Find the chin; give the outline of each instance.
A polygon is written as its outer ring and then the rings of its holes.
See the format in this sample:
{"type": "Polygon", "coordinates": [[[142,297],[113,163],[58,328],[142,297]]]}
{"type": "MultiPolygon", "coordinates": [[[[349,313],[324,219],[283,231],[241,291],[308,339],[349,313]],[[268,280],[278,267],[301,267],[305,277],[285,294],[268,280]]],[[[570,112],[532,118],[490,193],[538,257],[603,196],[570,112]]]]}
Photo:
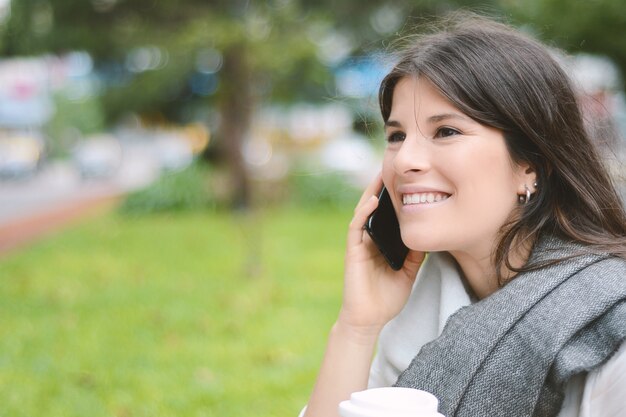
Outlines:
{"type": "Polygon", "coordinates": [[[422,252],[434,252],[446,250],[445,245],[439,240],[438,236],[434,236],[429,233],[412,233],[409,229],[406,233],[402,232],[402,239],[404,243],[409,249],[422,252]]]}

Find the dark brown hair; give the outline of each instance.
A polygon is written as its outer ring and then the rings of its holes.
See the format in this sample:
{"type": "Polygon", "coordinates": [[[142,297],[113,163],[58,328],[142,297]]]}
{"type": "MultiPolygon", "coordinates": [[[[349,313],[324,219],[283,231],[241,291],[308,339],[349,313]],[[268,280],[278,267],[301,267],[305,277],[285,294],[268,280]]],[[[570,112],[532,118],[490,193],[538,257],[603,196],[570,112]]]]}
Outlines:
{"type": "Polygon", "coordinates": [[[512,161],[528,163],[535,172],[538,186],[529,203],[519,206],[509,222],[503,226],[493,257],[499,281],[503,285],[502,266],[517,272],[533,268],[533,265],[513,269],[509,259],[514,243],[535,242],[536,237],[545,232],[586,244],[592,250],[626,257],[626,215],[621,201],[611,180],[586,132],[574,91],[568,77],[544,45],[508,26],[480,16],[464,13],[448,17],[434,32],[411,39],[400,54],[399,61],[380,84],[379,103],[384,122],[389,118],[395,84],[404,77],[425,77],[456,107],[477,122],[502,130],[512,161]]]}

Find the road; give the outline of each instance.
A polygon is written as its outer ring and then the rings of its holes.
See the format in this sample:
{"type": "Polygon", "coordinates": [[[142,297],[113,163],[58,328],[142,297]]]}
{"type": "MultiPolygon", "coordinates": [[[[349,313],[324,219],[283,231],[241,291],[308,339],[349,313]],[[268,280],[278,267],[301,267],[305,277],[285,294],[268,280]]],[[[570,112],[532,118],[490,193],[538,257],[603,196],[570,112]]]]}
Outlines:
{"type": "Polygon", "coordinates": [[[112,200],[132,190],[145,186],[159,176],[160,168],[151,149],[144,144],[131,144],[124,147],[122,164],[116,174],[110,178],[86,180],[81,178],[78,172],[70,162],[55,162],[47,164],[35,175],[28,178],[0,181],[0,252],[9,249],[34,238],[41,232],[51,229],[54,225],[63,223],[87,209],[112,200]]]}

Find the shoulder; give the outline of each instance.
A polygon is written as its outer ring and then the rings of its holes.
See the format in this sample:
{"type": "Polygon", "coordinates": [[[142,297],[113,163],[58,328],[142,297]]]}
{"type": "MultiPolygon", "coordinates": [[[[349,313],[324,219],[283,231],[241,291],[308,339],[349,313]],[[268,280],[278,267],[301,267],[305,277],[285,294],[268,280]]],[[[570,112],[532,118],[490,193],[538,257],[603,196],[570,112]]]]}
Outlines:
{"type": "Polygon", "coordinates": [[[531,257],[534,262],[538,265],[548,265],[548,270],[552,269],[556,271],[569,271],[570,273],[581,274],[593,273],[596,274],[601,270],[603,274],[616,275],[622,278],[626,278],[626,258],[609,253],[597,246],[585,243],[563,239],[548,235],[540,238],[534,248],[531,257]]]}
{"type": "Polygon", "coordinates": [[[601,259],[596,263],[601,267],[609,269],[613,269],[621,272],[626,271],[626,259],[618,256],[608,255],[601,259]]]}
{"type": "Polygon", "coordinates": [[[586,381],[582,400],[581,404],[580,417],[585,417],[596,416],[601,417],[622,415],[624,404],[624,398],[626,398],[626,343],[622,343],[620,348],[609,361],[599,368],[588,374],[586,381]]]}
{"type": "Polygon", "coordinates": [[[613,277],[618,278],[618,282],[622,282],[626,284],[626,259],[619,257],[606,255],[595,262],[591,263],[577,273],[580,274],[590,274],[601,275],[605,277],[613,277]]]}
{"type": "Polygon", "coordinates": [[[564,265],[571,264],[574,266],[589,266],[597,264],[610,268],[616,268],[622,270],[626,270],[626,258],[611,254],[607,252],[598,246],[582,242],[559,237],[548,233],[542,233],[537,238],[530,255],[529,264],[533,265],[564,265]]]}
{"type": "Polygon", "coordinates": [[[580,374],[574,377],[567,383],[564,401],[558,417],[616,417],[623,411],[623,400],[626,396],[626,343],[623,343],[619,350],[602,366],[586,375],[580,374]]]}

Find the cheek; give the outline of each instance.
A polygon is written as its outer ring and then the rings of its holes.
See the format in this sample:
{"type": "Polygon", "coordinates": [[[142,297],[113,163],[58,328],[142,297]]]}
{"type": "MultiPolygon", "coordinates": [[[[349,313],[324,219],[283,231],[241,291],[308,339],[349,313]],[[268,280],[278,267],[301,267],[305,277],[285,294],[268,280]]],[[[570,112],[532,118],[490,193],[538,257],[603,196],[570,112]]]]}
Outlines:
{"type": "Polygon", "coordinates": [[[467,187],[459,187],[459,200],[465,209],[463,213],[465,220],[477,227],[485,227],[489,229],[496,230],[507,221],[511,212],[517,204],[516,183],[509,166],[501,163],[497,163],[493,161],[483,161],[484,165],[492,169],[477,169],[467,173],[466,180],[467,187]]]}
{"type": "Polygon", "coordinates": [[[469,189],[476,193],[486,194],[482,197],[497,197],[502,194],[515,194],[516,187],[515,174],[505,147],[503,142],[500,146],[483,146],[478,149],[473,149],[465,154],[459,155],[456,161],[448,161],[448,167],[453,170],[455,175],[458,180],[469,185],[469,189]],[[463,167],[460,169],[456,169],[452,167],[463,167]]]}
{"type": "Polygon", "coordinates": [[[385,151],[382,164],[382,175],[383,181],[387,189],[393,189],[395,174],[393,166],[393,155],[390,151],[385,151]]]}
{"type": "Polygon", "coordinates": [[[479,152],[469,152],[454,160],[448,160],[448,164],[444,168],[450,181],[454,184],[459,212],[459,217],[470,224],[482,225],[504,223],[517,203],[517,183],[513,169],[510,164],[508,155],[504,149],[489,147],[482,147],[479,152]]]}

